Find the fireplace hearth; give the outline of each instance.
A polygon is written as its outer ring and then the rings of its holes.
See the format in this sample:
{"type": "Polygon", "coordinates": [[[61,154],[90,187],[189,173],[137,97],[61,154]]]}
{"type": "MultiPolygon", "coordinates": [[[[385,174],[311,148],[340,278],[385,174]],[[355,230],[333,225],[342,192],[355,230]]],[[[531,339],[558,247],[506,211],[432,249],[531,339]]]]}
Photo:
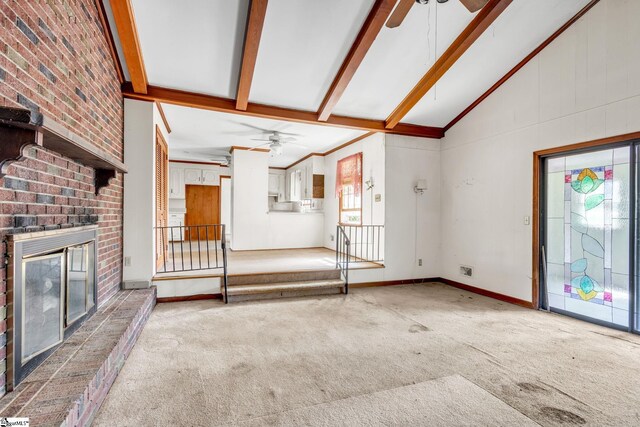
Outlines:
{"type": "Polygon", "coordinates": [[[7,386],[10,391],[41,363],[96,310],[96,267],[97,225],[7,235],[8,283],[7,317],[8,321],[7,386]]]}

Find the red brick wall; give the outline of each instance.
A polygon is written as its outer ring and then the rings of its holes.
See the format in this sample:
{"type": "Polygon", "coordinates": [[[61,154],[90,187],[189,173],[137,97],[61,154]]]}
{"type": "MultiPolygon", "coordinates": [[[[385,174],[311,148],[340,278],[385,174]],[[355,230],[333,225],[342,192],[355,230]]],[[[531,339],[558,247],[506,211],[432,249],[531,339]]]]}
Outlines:
{"type": "MultiPolygon", "coordinates": [[[[123,159],[123,102],[118,80],[94,0],[1,0],[0,8],[0,105],[36,109],[117,158],[123,159]]],[[[0,180],[0,237],[17,228],[28,226],[54,226],[58,224],[97,222],[100,227],[99,240],[98,303],[102,304],[118,290],[122,275],[122,220],[123,180],[120,174],[98,196],[94,195],[93,170],[42,149],[27,149],[26,159],[11,165],[6,176],[0,180]]],[[[4,305],[6,286],[3,255],[0,255],[1,282],[0,305],[4,305]]],[[[4,364],[0,364],[0,395],[4,394],[4,364]]],[[[5,336],[0,335],[0,361],[4,356],[5,336]]],[[[0,334],[6,330],[6,321],[1,321],[0,334]]],[[[6,314],[4,309],[0,314],[0,319],[4,319],[6,314]]]]}

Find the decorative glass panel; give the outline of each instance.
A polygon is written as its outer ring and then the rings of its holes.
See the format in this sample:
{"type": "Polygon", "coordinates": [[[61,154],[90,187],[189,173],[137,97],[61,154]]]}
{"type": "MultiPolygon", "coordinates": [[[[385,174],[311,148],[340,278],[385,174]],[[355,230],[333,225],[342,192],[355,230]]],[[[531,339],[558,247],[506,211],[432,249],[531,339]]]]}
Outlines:
{"type": "Polygon", "coordinates": [[[547,278],[548,303],[550,307],[598,320],[623,326],[628,326],[629,266],[629,156],[624,153],[625,148],[604,150],[547,160],[546,195],[546,228],[547,278]]]}
{"type": "Polygon", "coordinates": [[[24,260],[23,265],[24,269],[23,280],[23,303],[22,310],[23,314],[22,341],[22,364],[38,354],[61,342],[63,338],[62,323],[62,302],[61,298],[63,278],[63,253],[24,260]]]}

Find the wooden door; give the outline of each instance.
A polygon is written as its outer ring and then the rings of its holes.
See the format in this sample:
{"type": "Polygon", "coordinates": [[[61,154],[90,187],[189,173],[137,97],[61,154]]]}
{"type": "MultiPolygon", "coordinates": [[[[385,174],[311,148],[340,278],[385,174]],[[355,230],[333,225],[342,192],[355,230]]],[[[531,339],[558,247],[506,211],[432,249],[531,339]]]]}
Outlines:
{"type": "MultiPolygon", "coordinates": [[[[186,208],[185,225],[188,226],[220,224],[220,186],[186,185],[186,208]]],[[[195,234],[184,236],[188,239],[197,239],[204,240],[208,237],[209,240],[213,240],[217,237],[219,240],[220,236],[213,235],[214,229],[209,227],[207,232],[204,227],[201,227],[199,234],[195,234]]],[[[214,232],[219,232],[219,229],[214,232]]]]}
{"type": "Polygon", "coordinates": [[[167,144],[162,135],[160,129],[156,127],[155,167],[156,183],[156,227],[158,227],[156,234],[156,254],[157,268],[165,264],[167,243],[166,232],[162,227],[167,227],[168,215],[168,171],[169,165],[167,144]]]}

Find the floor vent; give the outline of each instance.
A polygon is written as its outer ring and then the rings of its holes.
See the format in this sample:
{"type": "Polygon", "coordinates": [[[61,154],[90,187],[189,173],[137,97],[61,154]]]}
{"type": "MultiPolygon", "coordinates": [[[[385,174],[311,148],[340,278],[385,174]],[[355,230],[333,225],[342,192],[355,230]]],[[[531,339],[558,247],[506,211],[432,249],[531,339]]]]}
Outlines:
{"type": "Polygon", "coordinates": [[[460,265],[459,270],[460,274],[464,276],[471,277],[473,276],[473,267],[460,265]]]}

